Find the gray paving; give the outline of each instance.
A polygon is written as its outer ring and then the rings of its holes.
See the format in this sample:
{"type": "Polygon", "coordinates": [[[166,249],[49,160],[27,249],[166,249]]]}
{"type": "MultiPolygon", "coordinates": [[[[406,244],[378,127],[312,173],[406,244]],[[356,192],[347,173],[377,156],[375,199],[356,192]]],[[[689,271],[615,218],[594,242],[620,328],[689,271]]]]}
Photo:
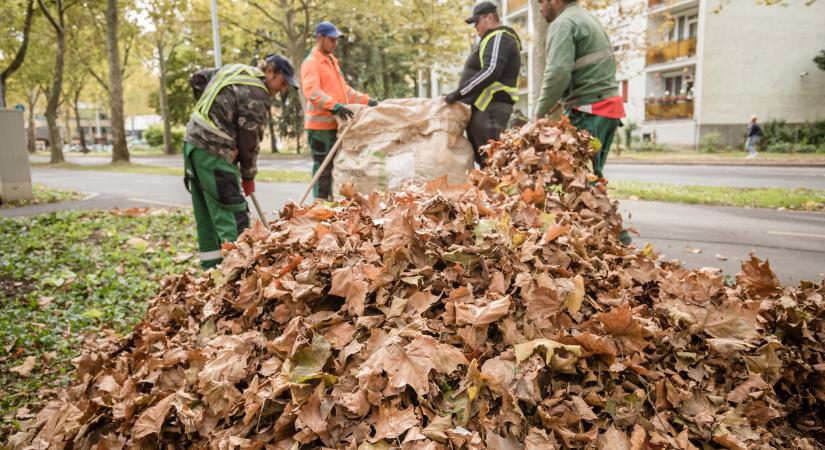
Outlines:
{"type": "MultiPolygon", "coordinates": [[[[825,214],[739,208],[716,207],[635,201],[623,201],[620,207],[628,225],[635,227],[641,235],[634,237],[634,243],[640,247],[648,242],[669,258],[678,258],[691,267],[719,267],[730,275],[739,272],[739,260],[746,258],[751,251],[764,258],[768,258],[783,283],[794,284],[801,280],[822,280],[825,275],[825,214]],[[699,254],[692,253],[688,248],[702,250],[699,254]],[[726,257],[726,262],[717,258],[716,254],[726,257]]],[[[8,216],[36,214],[58,209],[145,206],[189,207],[190,199],[179,177],[156,175],[137,175],[117,173],[52,169],[33,169],[33,181],[50,186],[69,188],[89,193],[92,197],[86,201],[6,210],[0,210],[0,215],[8,216]]],[[[257,193],[264,209],[273,215],[290,199],[299,199],[306,186],[302,184],[257,183],[257,193]]]]}
{"type": "Polygon", "coordinates": [[[825,190],[825,167],[746,166],[700,165],[661,165],[639,164],[611,164],[609,160],[604,173],[609,180],[636,181],[704,186],[759,187],[801,188],[825,190]]]}
{"type": "MultiPolygon", "coordinates": [[[[311,171],[312,167],[312,160],[308,157],[306,158],[275,158],[271,159],[263,158],[259,158],[258,165],[259,169],[276,170],[304,170],[311,171]]],[[[132,156],[130,160],[134,163],[148,165],[167,167],[183,167],[182,155],[174,155],[172,156],[132,156]]],[[[109,164],[111,161],[111,156],[100,156],[82,155],[67,153],[65,156],[67,162],[85,166],[109,164]]],[[[33,155],[29,157],[32,162],[46,163],[49,162],[49,156],[33,155]]]]}
{"type": "MultiPolygon", "coordinates": [[[[825,190],[825,167],[750,166],[651,164],[607,164],[606,175],[611,180],[652,182],[705,186],[757,187],[804,188],[810,189],[825,190]]],[[[308,158],[291,159],[287,158],[273,159],[260,158],[258,162],[259,168],[269,170],[302,170],[311,171],[312,161],[308,158]]],[[[182,160],[180,156],[134,156],[131,161],[141,164],[169,167],[182,167],[182,160]]],[[[104,156],[82,156],[74,154],[67,154],[67,161],[83,165],[109,164],[111,158],[104,156]]],[[[30,160],[38,162],[48,162],[48,156],[31,156],[30,160]]]]}

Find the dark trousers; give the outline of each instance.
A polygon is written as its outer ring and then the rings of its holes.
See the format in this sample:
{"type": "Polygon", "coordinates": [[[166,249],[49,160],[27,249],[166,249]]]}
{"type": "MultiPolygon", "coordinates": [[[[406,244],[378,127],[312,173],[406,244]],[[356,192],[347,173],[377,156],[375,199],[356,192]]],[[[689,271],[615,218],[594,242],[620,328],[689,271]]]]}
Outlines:
{"type": "Polygon", "coordinates": [[[567,112],[571,124],[580,129],[583,128],[588,130],[592,136],[599,140],[601,147],[599,151],[595,154],[592,161],[594,172],[599,178],[604,178],[604,167],[617,129],[621,121],[618,119],[612,119],[598,116],[584,112],[573,110],[567,112]]]}
{"type": "Polygon", "coordinates": [[[497,140],[506,128],[513,110],[513,105],[508,103],[498,102],[491,102],[485,111],[481,111],[473,107],[470,121],[467,127],[467,136],[473,148],[476,162],[482,167],[486,165],[485,156],[478,149],[487,144],[489,140],[497,140]]]}
{"type": "Polygon", "coordinates": [[[234,242],[243,231],[249,227],[249,216],[247,204],[241,192],[239,168],[235,165],[231,164],[221,157],[186,142],[184,146],[185,181],[191,194],[197,230],[201,264],[204,269],[216,266],[222,261],[221,246],[223,242],[234,242]]]}
{"type": "MultiPolygon", "coordinates": [[[[337,130],[307,130],[308,134],[308,141],[313,160],[313,176],[319,170],[323,162],[334,145],[337,139],[337,130]]],[[[330,162],[320,177],[318,181],[313,187],[313,196],[317,199],[328,200],[332,198],[332,187],[333,181],[332,177],[333,163],[330,162]]]]}

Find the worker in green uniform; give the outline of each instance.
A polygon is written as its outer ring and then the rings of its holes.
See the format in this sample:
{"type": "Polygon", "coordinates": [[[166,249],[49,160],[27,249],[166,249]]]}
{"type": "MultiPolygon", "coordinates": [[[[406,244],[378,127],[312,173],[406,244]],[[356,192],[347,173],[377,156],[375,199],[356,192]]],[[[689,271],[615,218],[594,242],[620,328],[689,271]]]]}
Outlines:
{"type": "Polygon", "coordinates": [[[595,16],[581,7],[576,1],[564,0],[541,0],[541,11],[546,20],[550,23],[547,40],[547,60],[541,92],[536,110],[536,117],[543,117],[549,113],[563,112],[575,127],[587,129],[600,143],[601,147],[593,160],[594,173],[600,178],[604,178],[604,167],[616,130],[625,114],[622,96],[618,96],[618,84],[616,80],[616,62],[608,35],[595,16]]]}
{"type": "MultiPolygon", "coordinates": [[[[608,35],[596,17],[584,9],[574,0],[540,0],[542,14],[550,24],[547,37],[547,59],[541,91],[536,109],[536,117],[542,117],[563,111],[575,127],[585,129],[598,140],[596,147],[597,152],[592,161],[594,173],[599,179],[597,183],[604,183],[604,166],[617,129],[621,124],[621,118],[625,117],[623,98],[619,95],[616,74],[617,65],[608,35]]],[[[622,231],[620,238],[625,244],[632,240],[627,231],[622,231]]]]}
{"type": "Polygon", "coordinates": [[[190,79],[197,101],[186,130],[184,147],[185,185],[191,193],[197,229],[201,266],[206,269],[216,266],[222,261],[221,243],[235,241],[241,232],[249,226],[249,214],[247,204],[241,192],[247,196],[255,192],[256,163],[259,145],[269,118],[271,96],[286,91],[289,86],[297,87],[292,64],[280,55],[271,54],[265,58],[262,69],[241,64],[231,64],[218,69],[201,70],[190,79]]]}

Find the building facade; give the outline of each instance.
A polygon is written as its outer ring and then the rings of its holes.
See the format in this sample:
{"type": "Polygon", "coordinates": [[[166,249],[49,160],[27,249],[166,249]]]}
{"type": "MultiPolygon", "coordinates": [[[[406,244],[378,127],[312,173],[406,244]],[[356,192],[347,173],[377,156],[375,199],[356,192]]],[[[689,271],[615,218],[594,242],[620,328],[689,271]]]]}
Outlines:
{"type": "Polygon", "coordinates": [[[629,119],[639,122],[643,138],[674,146],[697,147],[702,137],[711,133],[718,133],[721,144],[737,147],[743,145],[745,128],[750,116],[757,115],[764,122],[776,119],[796,124],[825,119],[825,72],[817,68],[813,59],[825,45],[825,3],[790,0],[783,5],[768,6],[754,0],[743,0],[719,2],[715,0],[649,0],[645,21],[648,41],[643,63],[630,64],[644,67],[640,74],[626,81],[635,87],[629,99],[629,119]]]}

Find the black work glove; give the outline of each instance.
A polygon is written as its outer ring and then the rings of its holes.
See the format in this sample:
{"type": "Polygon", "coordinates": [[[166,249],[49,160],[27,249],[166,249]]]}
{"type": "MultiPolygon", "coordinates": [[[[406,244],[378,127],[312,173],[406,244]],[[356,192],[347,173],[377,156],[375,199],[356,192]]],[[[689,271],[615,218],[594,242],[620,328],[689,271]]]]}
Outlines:
{"type": "Polygon", "coordinates": [[[333,114],[344,120],[347,120],[353,117],[354,115],[353,111],[340,104],[336,104],[333,109],[333,114]]]}
{"type": "Polygon", "coordinates": [[[447,94],[444,98],[447,104],[453,104],[459,101],[461,97],[459,91],[454,91],[454,92],[447,94]]]}

